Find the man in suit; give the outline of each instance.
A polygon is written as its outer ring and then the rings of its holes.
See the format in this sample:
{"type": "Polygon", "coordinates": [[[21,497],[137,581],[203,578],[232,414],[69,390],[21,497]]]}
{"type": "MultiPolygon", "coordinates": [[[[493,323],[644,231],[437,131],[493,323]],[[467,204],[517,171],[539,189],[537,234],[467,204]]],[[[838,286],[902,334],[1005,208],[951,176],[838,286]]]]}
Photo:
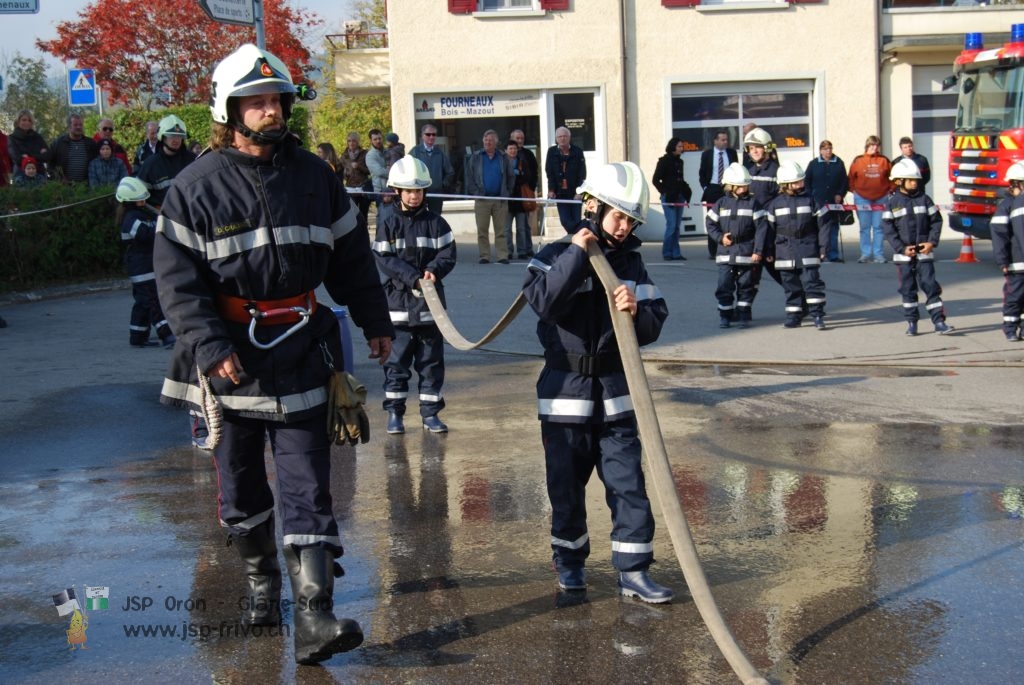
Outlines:
{"type": "MultiPolygon", "coordinates": [[[[706,205],[711,205],[723,196],[724,190],[721,181],[723,172],[730,164],[738,161],[738,156],[736,150],[729,147],[729,133],[725,130],[716,130],[713,141],[713,147],[707,149],[702,152],[699,170],[699,182],[703,190],[702,203],[706,205]]],[[[708,237],[708,246],[709,258],[714,259],[717,252],[717,245],[714,240],[708,237]]]]}

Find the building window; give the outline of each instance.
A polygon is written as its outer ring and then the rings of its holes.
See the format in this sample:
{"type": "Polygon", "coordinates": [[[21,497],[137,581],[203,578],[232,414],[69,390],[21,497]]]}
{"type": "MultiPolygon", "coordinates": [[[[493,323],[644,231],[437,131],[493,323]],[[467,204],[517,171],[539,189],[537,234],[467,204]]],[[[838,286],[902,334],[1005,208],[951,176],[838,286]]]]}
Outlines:
{"type": "Polygon", "coordinates": [[[569,9],[569,0],[448,0],[448,12],[455,14],[462,14],[510,12],[518,12],[522,13],[552,11],[564,11],[569,9]]]}
{"type": "Polygon", "coordinates": [[[596,147],[596,136],[594,112],[594,93],[559,93],[552,96],[555,127],[564,126],[570,130],[572,137],[572,143],[586,151],[594,151],[596,147]]]}
{"type": "Polygon", "coordinates": [[[710,147],[716,130],[723,129],[729,131],[731,148],[742,147],[741,134],[743,124],[755,122],[770,133],[779,150],[810,149],[812,145],[810,137],[811,125],[810,105],[811,95],[810,87],[795,86],[791,92],[786,92],[784,87],[771,86],[770,92],[765,92],[763,84],[751,84],[749,92],[737,93],[680,94],[672,97],[672,135],[683,139],[687,151],[695,152],[710,147]]]}
{"type": "Polygon", "coordinates": [[[480,5],[480,11],[497,11],[512,10],[535,9],[533,0],[481,0],[480,5]]]}

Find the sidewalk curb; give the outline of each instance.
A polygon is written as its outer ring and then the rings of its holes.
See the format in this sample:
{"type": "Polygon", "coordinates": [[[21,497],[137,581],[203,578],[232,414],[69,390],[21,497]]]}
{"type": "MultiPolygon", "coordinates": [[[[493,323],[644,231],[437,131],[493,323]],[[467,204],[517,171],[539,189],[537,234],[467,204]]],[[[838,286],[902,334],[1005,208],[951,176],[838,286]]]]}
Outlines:
{"type": "Polygon", "coordinates": [[[116,290],[130,290],[130,280],[118,278],[49,287],[35,290],[11,292],[0,294],[0,306],[15,305],[76,296],[116,290]]]}

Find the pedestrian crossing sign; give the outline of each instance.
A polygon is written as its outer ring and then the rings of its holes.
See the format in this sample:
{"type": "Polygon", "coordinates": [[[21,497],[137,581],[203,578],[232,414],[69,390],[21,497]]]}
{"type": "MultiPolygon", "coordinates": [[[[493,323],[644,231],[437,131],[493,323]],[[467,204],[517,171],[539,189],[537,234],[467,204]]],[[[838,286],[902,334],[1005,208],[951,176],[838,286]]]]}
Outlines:
{"type": "Polygon", "coordinates": [[[72,106],[97,106],[97,91],[95,81],[94,73],[92,69],[70,69],[68,73],[69,95],[69,104],[72,106]]]}

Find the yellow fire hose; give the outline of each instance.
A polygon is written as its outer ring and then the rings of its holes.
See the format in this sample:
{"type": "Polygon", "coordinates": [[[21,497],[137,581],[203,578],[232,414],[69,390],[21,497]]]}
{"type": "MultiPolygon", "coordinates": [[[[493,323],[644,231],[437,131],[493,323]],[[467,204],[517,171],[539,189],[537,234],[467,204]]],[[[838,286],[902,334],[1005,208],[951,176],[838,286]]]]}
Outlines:
{"type": "MultiPolygon", "coordinates": [[[[752,665],[725,622],[714,599],[702,568],[692,536],[676,491],[664,442],[640,353],[632,318],[629,313],[616,310],[611,293],[621,284],[598,246],[592,243],[587,247],[590,263],[606,291],[617,342],[635,411],[644,452],[667,527],[686,582],[694,602],[712,637],[734,672],[745,685],[770,685],[752,665]]],[[[470,342],[459,333],[451,322],[431,282],[421,281],[422,291],[435,320],[445,339],[455,348],[463,351],[475,349],[497,337],[522,309],[526,302],[522,292],[494,327],[477,343],[470,342]]]]}

